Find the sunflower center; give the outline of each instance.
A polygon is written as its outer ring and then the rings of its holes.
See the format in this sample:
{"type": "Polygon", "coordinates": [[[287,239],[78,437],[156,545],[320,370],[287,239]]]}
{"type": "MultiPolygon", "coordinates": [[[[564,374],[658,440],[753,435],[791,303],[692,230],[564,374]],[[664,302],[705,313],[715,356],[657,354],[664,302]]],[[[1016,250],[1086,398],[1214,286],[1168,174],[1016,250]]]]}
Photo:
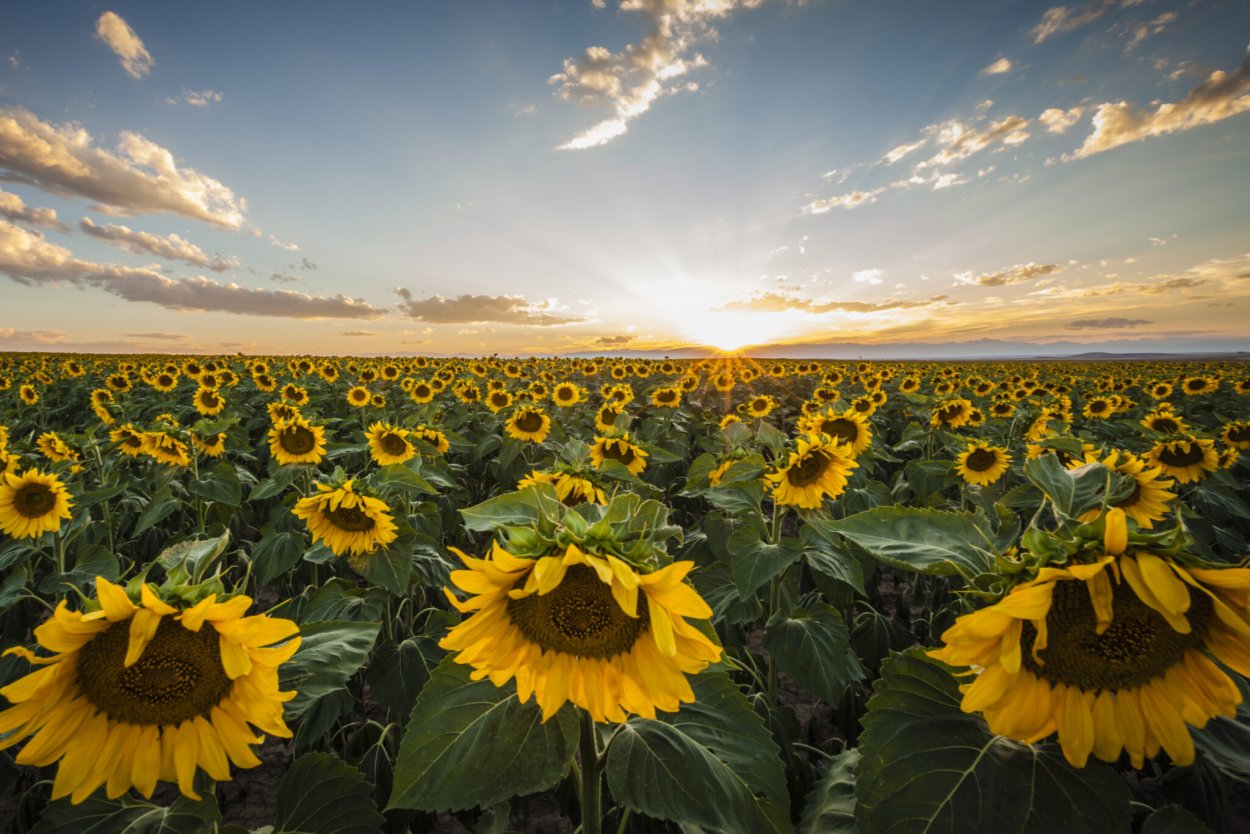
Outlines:
{"type": "Polygon", "coordinates": [[[17,489],[13,504],[15,510],[21,515],[27,518],[39,518],[51,512],[55,508],[56,497],[51,488],[43,483],[27,483],[17,489]]]}
{"type": "Polygon", "coordinates": [[[403,437],[396,433],[392,432],[388,432],[381,437],[379,444],[385,453],[392,456],[401,456],[405,454],[409,451],[408,443],[403,437]]]}
{"type": "Polygon", "coordinates": [[[821,424],[820,431],[825,434],[834,437],[840,441],[853,442],[858,438],[858,427],[855,422],[846,418],[825,419],[821,424]]]}
{"type": "Polygon", "coordinates": [[[1193,631],[1187,635],[1175,631],[1161,615],[1141,601],[1125,581],[1114,585],[1113,620],[1101,636],[1096,633],[1097,620],[1084,581],[1061,581],[1056,583],[1050,609],[1046,617],[1048,646],[1037,653],[1045,663],[1038,665],[1031,652],[1037,633],[1031,622],[1024,622],[1022,632],[1022,664],[1035,674],[1051,682],[1075,686],[1084,691],[1117,690],[1137,687],[1163,675],[1180,661],[1188,650],[1201,648],[1213,610],[1209,597],[1202,593],[1194,593],[1187,616],[1193,631]]]}
{"type": "Polygon", "coordinates": [[[805,487],[817,481],[824,472],[829,462],[829,458],[819,451],[812,451],[800,461],[786,470],[786,477],[790,484],[797,487],[805,487]]]}
{"type": "Polygon", "coordinates": [[[144,725],[176,724],[197,716],[208,716],[211,709],[227,696],[232,685],[221,662],[218,633],[211,626],[192,633],[170,618],[163,618],[140,659],[129,668],[123,665],[129,642],[130,620],[115,622],[80,649],[76,670],[79,689],[93,705],[102,710],[113,720],[144,725]]]}
{"type": "Polygon", "coordinates": [[[1250,425],[1243,425],[1241,426],[1235,426],[1229,429],[1228,434],[1228,439],[1233,442],[1245,442],[1250,441],[1250,425]]]}
{"type": "Polygon", "coordinates": [[[422,384],[417,386],[414,389],[414,394],[419,397],[424,398],[431,396],[431,389],[426,385],[422,384]]]}
{"type": "Polygon", "coordinates": [[[516,428],[523,432],[529,433],[538,432],[542,427],[543,423],[542,416],[536,412],[530,411],[525,411],[515,421],[516,428]]]}
{"type": "Polygon", "coordinates": [[[560,586],[545,595],[534,594],[507,602],[507,615],[525,637],[543,648],[583,657],[608,658],[630,651],[635,643],[649,628],[649,611],[646,603],[640,601],[636,619],[625,614],[613,597],[609,586],[600,581],[592,568],[582,565],[569,566],[560,586]]]}
{"type": "Polygon", "coordinates": [[[1089,406],[1091,413],[1099,413],[1106,410],[1108,404],[1103,401],[1094,401],[1089,406]]]}
{"type": "Polygon", "coordinates": [[[967,456],[965,463],[966,467],[970,470],[976,472],[984,472],[990,470],[997,463],[997,456],[993,451],[982,448],[977,448],[967,456]]]}
{"type": "Polygon", "coordinates": [[[315,436],[310,429],[300,426],[295,426],[283,431],[280,436],[280,443],[284,451],[293,455],[303,455],[312,452],[315,447],[315,436]]]}
{"type": "Polygon", "coordinates": [[[1158,460],[1167,465],[1175,467],[1185,467],[1201,463],[1204,459],[1203,448],[1195,443],[1186,443],[1171,447],[1166,447],[1158,453],[1158,460]]]}
{"type": "Polygon", "coordinates": [[[1179,431],[1179,425],[1173,418],[1157,418],[1151,422],[1154,431],[1166,434],[1175,433],[1179,431]]]}
{"type": "Polygon", "coordinates": [[[326,510],[324,514],[339,529],[349,532],[365,532],[373,529],[376,524],[375,520],[362,511],[359,507],[340,507],[336,509],[326,510]]]}
{"type": "Polygon", "coordinates": [[[598,421],[605,425],[613,426],[618,415],[618,413],[613,409],[605,407],[600,412],[598,421]]]}
{"type": "Polygon", "coordinates": [[[603,454],[605,458],[618,461],[623,465],[628,466],[637,458],[633,449],[628,443],[622,441],[617,443],[608,442],[604,444],[603,454]]]}

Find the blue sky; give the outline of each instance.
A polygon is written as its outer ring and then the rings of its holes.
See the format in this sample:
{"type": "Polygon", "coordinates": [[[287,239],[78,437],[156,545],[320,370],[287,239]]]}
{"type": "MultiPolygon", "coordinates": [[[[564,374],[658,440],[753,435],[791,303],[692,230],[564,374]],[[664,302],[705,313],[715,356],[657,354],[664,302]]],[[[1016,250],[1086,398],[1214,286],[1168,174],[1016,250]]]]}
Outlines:
{"type": "Polygon", "coordinates": [[[912,3],[752,0],[305,4],[25,3],[8,10],[0,41],[0,277],[0,348],[379,353],[517,353],[780,344],[952,342],[986,339],[1095,343],[1138,339],[1185,348],[1250,344],[1250,60],[1250,9],[1244,2],[912,3]]]}

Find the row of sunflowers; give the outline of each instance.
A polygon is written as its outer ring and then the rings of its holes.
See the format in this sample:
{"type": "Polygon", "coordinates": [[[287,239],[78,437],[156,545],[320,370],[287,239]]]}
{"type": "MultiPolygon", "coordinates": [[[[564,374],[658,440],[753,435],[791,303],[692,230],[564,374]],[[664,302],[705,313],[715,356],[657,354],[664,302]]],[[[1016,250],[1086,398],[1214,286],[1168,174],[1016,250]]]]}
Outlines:
{"type": "Polygon", "coordinates": [[[307,832],[572,830],[777,832],[978,830],[1231,831],[1248,815],[1250,631],[1250,459],[1250,368],[1240,363],[881,363],[825,361],[104,356],[0,354],[0,827],[7,831],[307,832]]]}

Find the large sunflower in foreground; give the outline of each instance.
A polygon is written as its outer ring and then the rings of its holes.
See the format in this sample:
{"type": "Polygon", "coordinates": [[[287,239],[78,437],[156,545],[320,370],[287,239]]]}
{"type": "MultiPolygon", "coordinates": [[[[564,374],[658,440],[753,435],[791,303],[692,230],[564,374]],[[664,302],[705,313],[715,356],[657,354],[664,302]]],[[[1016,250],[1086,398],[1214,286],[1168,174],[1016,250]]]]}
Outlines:
{"type": "Polygon", "coordinates": [[[516,557],[495,543],[490,558],[477,559],[452,548],[468,568],[451,573],[454,585],[474,596],[463,602],[446,591],[455,608],[473,615],[449,631],[439,646],[455,653],[457,663],[473,666],[473,679],[488,678],[498,687],[515,677],[518,697],[523,704],[533,695],[546,721],[568,701],[587,711],[595,721],[624,722],[630,712],[654,719],[657,710],[672,712],[695,699],[686,675],[697,673],[719,659],[722,650],[685,618],[708,619],[713,611],[693,588],[682,581],[695,564],[684,560],[647,574],[613,555],[592,555],[571,544],[564,552],[533,559],[516,557]]]}
{"type": "Polygon", "coordinates": [[[380,546],[390,545],[397,537],[396,526],[386,503],[380,499],[356,492],[352,479],[337,487],[321,483],[317,484],[318,493],[299,500],[291,512],[306,522],[315,543],[322,542],[337,555],[349,554],[353,556],[374,552],[380,546]]]}
{"type": "Polygon", "coordinates": [[[821,506],[826,496],[837,498],[845,490],[850,471],[858,466],[848,446],[836,442],[826,435],[808,435],[797,440],[797,448],[790,455],[786,465],[765,476],[773,484],[772,497],[777,504],[792,505],[806,509],[814,509],[821,506]]]}
{"type": "Polygon", "coordinates": [[[143,584],[137,606],[122,587],[96,577],[97,600],[88,600],[86,612],[70,611],[63,600],[49,619],[35,629],[35,639],[53,656],[41,656],[21,646],[8,649],[40,668],[0,690],[13,706],[0,713],[1,749],[30,737],[15,759],[20,765],[47,766],[59,762],[52,789],[52,800],[68,796],[78,804],[103,785],[110,800],[133,787],[150,799],[158,781],[176,782],[184,795],[199,800],[192,783],[198,767],[217,781],[230,780],[230,763],[245,769],[261,764],[250,747],[264,740],[252,728],[283,738],[292,736],[283,719],[283,703],[296,695],[278,690],[278,666],[292,656],[300,644],[296,623],[263,615],[243,616],[253,600],[241,595],[219,603],[215,594],[184,610],[164,602],[150,585],[143,584]]]}
{"type": "Polygon", "coordinates": [[[1042,568],[1034,579],[1017,586],[997,604],[961,617],[942,636],[944,647],[929,654],[951,665],[975,667],[975,680],[962,686],[964,712],[982,712],[992,732],[1031,744],[1056,732],[1066,758],[1075,767],[1084,767],[1090,754],[1112,763],[1125,751],[1136,769],[1162,749],[1180,766],[1194,762],[1194,744],[1186,724],[1200,728],[1215,716],[1234,717],[1241,695],[1236,685],[1211,657],[1243,676],[1250,673],[1250,568],[1191,568],[1143,549],[1128,549],[1123,512],[1108,512],[1105,552],[1091,563],[1042,568]]]}
{"type": "Polygon", "coordinates": [[[32,468],[19,475],[14,464],[12,471],[5,471],[0,478],[0,531],[14,538],[35,538],[46,532],[54,532],[60,529],[62,521],[71,518],[70,508],[73,504],[64,485],[55,475],[32,468]]]}

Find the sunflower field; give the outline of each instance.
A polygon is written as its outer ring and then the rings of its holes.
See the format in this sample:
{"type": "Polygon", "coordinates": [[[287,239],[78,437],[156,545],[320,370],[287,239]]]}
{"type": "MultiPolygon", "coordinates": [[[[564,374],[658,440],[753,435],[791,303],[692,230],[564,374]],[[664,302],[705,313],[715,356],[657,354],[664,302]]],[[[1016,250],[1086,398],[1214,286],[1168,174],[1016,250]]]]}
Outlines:
{"type": "Polygon", "coordinates": [[[341,832],[735,832],[1230,832],[1250,830],[1250,458],[1250,366],[1240,363],[865,363],[824,361],[111,356],[0,353],[0,831],[330,834],[341,832]]]}

